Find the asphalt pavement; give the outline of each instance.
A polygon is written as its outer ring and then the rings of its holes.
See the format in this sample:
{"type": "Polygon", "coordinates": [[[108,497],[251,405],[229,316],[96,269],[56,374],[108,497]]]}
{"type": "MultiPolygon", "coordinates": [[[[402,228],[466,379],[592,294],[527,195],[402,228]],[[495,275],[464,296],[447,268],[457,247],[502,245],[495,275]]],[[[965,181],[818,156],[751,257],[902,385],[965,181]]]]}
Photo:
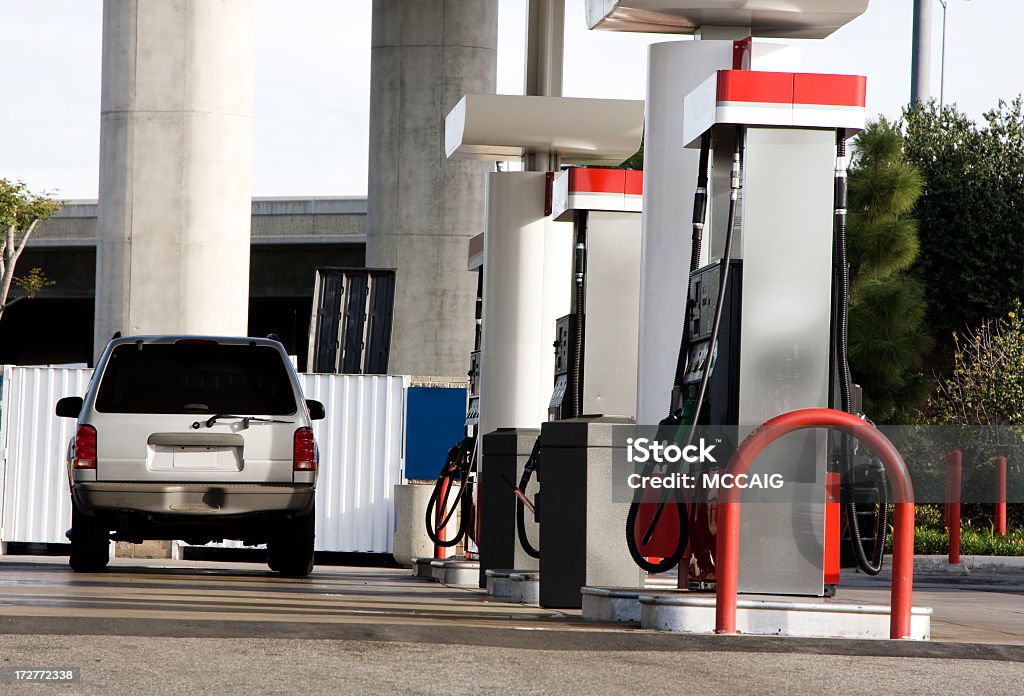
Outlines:
{"type": "MultiPolygon", "coordinates": [[[[483,591],[440,586],[395,569],[319,567],[309,579],[281,579],[255,564],[115,559],[109,573],[71,574],[64,558],[4,557],[0,559],[0,666],[39,669],[80,668],[80,682],[52,686],[0,685],[0,693],[25,693],[28,688],[60,689],[62,693],[228,694],[299,693],[521,693],[654,694],[695,690],[711,694],[927,693],[1018,694],[1024,681],[1024,586],[1011,578],[987,583],[979,575],[955,585],[942,578],[917,586],[914,604],[934,607],[933,642],[855,641],[663,634],[631,627],[584,622],[577,612],[548,610],[488,601],[483,591]]],[[[853,601],[885,602],[886,581],[845,576],[840,595],[853,601]]]]}

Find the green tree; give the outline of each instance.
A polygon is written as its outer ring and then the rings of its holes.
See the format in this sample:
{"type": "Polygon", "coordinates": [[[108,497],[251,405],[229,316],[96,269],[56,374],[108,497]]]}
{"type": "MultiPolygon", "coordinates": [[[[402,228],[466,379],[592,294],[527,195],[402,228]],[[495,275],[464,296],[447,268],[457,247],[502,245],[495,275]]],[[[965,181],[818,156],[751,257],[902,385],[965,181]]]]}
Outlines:
{"type": "Polygon", "coordinates": [[[16,265],[29,239],[40,222],[48,218],[61,208],[61,204],[45,194],[33,194],[24,183],[0,179],[0,264],[0,319],[6,308],[15,301],[7,301],[12,284],[22,285],[28,297],[49,283],[40,269],[34,269],[24,278],[16,279],[14,275],[16,265]]]}
{"type": "Polygon", "coordinates": [[[883,118],[871,124],[855,140],[853,161],[849,172],[848,257],[851,269],[849,352],[851,370],[855,379],[864,389],[865,409],[874,419],[887,422],[907,419],[915,409],[926,401],[932,384],[922,373],[922,363],[932,344],[923,327],[927,308],[921,279],[908,271],[917,259],[919,250],[918,225],[911,213],[922,190],[922,177],[916,168],[908,162],[903,150],[904,138],[895,125],[883,118]]]}
{"type": "Polygon", "coordinates": [[[1005,315],[1016,298],[1024,295],[1024,114],[1020,96],[1010,103],[1000,101],[997,108],[987,113],[980,127],[953,106],[938,107],[934,101],[905,111],[906,155],[921,171],[926,185],[914,211],[920,223],[921,252],[919,266],[926,281],[930,328],[935,336],[951,336],[953,331],[979,324],[984,318],[1005,315]]]}

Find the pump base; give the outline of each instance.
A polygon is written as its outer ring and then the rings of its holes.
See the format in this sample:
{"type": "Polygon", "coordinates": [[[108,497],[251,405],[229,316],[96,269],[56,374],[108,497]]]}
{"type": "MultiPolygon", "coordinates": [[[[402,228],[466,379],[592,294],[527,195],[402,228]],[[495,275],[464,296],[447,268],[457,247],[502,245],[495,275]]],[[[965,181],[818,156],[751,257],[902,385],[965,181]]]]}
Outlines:
{"type": "Polygon", "coordinates": [[[431,557],[417,557],[412,559],[412,571],[413,577],[433,580],[433,570],[431,566],[432,562],[439,559],[431,557]]]}
{"type": "Polygon", "coordinates": [[[511,585],[510,576],[515,570],[495,569],[487,569],[485,572],[488,598],[497,601],[511,601],[511,585]]]}
{"type": "MultiPolygon", "coordinates": [[[[532,571],[525,569],[487,569],[485,573],[488,598],[495,601],[514,602],[522,601],[515,598],[517,581],[517,576],[528,574],[532,571]]],[[[534,570],[533,575],[537,575],[534,570]]]]}
{"type": "Polygon", "coordinates": [[[514,603],[524,604],[532,606],[539,606],[540,578],[539,573],[533,572],[527,572],[523,573],[512,573],[510,577],[511,593],[510,600],[514,603]]]}
{"type": "Polygon", "coordinates": [[[640,623],[640,611],[639,596],[647,591],[630,588],[612,588],[582,587],[581,591],[582,599],[582,616],[585,620],[609,622],[621,622],[640,623]]]}
{"type": "MultiPolygon", "coordinates": [[[[833,600],[778,601],[749,596],[737,602],[737,629],[740,634],[822,638],[889,639],[890,606],[868,605],[837,602],[833,600]]],[[[656,592],[625,589],[584,587],[583,592],[583,619],[598,621],[640,622],[640,628],[675,632],[713,634],[715,627],[715,597],[694,596],[685,592],[656,592]]],[[[911,640],[930,640],[931,608],[913,607],[911,619],[911,640]]]]}
{"type": "Polygon", "coordinates": [[[648,575],[644,580],[644,588],[581,587],[582,607],[582,616],[585,620],[640,623],[640,610],[639,597],[654,591],[675,589],[679,580],[672,573],[663,575],[648,575]]]}
{"type": "Polygon", "coordinates": [[[474,561],[449,559],[447,560],[435,560],[430,563],[433,579],[438,582],[446,585],[478,587],[479,563],[474,561]]]}
{"type": "MultiPolygon", "coordinates": [[[[761,599],[750,595],[737,603],[737,627],[740,634],[824,638],[885,639],[889,637],[890,607],[883,605],[865,605],[810,599],[798,602],[761,599]]],[[[688,633],[715,633],[715,597],[694,596],[684,592],[664,592],[640,591],[630,588],[611,588],[583,587],[583,616],[585,620],[639,623],[643,629],[688,633]]],[[[931,608],[913,607],[911,622],[911,640],[930,640],[931,608]]]]}

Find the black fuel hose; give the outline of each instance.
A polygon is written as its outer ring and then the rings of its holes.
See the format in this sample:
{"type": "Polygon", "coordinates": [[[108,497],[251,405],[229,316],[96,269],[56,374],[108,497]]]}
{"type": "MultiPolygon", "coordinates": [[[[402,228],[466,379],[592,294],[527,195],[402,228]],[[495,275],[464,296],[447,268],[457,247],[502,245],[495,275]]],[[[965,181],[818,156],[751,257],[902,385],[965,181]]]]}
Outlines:
{"type": "Polygon", "coordinates": [[[471,484],[470,479],[475,467],[475,436],[467,436],[449,450],[446,460],[437,478],[426,508],[425,521],[427,535],[435,545],[447,548],[455,546],[468,534],[471,539],[475,536],[470,530],[475,521],[475,516],[472,506],[471,484]],[[444,540],[440,539],[440,531],[446,529],[456,511],[462,508],[462,513],[459,526],[453,538],[444,540]],[[449,506],[450,487],[457,481],[461,482],[455,501],[449,506]]]}
{"type": "MultiPolygon", "coordinates": [[[[849,266],[847,256],[847,235],[846,231],[847,199],[846,137],[845,129],[838,129],[836,137],[837,159],[835,178],[835,195],[836,261],[838,268],[838,298],[836,353],[840,392],[840,406],[843,411],[852,412],[851,379],[848,357],[849,291],[850,283],[849,266]]],[[[885,536],[887,529],[887,513],[888,499],[884,478],[880,487],[880,508],[877,519],[873,558],[869,559],[864,549],[855,497],[855,476],[851,438],[844,433],[840,437],[840,460],[846,492],[846,511],[851,544],[859,569],[870,576],[878,575],[882,568],[885,536]]]]}
{"type": "MultiPolygon", "coordinates": [[[[689,534],[689,517],[686,504],[681,498],[677,498],[675,504],[679,522],[679,535],[674,550],[667,556],[655,562],[650,561],[642,551],[636,537],[636,528],[642,506],[642,502],[636,500],[631,504],[628,511],[625,525],[627,548],[634,562],[643,570],[652,574],[667,572],[676,566],[682,557],[688,544],[689,534]]],[[[655,513],[660,519],[662,515],[656,509],[655,513]]],[[[651,525],[653,529],[657,522],[651,525]]],[[[648,538],[644,543],[650,543],[648,538]]]]}
{"type": "Polygon", "coordinates": [[[570,395],[567,418],[575,418],[582,414],[583,406],[582,402],[583,396],[582,390],[584,351],[585,318],[586,241],[589,218],[588,211],[584,210],[578,212],[574,265],[574,277],[575,305],[574,309],[575,323],[574,350],[572,354],[570,395]]]}
{"type": "MultiPolygon", "coordinates": [[[[691,324],[689,316],[692,306],[689,296],[689,276],[699,265],[707,211],[710,152],[712,137],[710,129],[702,135],[698,167],[698,176],[693,205],[691,252],[686,291],[687,299],[684,305],[683,325],[668,416],[661,421],[661,425],[678,425],[682,418],[682,406],[680,394],[684,379],[689,369],[689,354],[691,339],[691,324]]],[[[664,572],[676,566],[685,551],[688,540],[688,518],[685,502],[677,500],[677,508],[680,518],[680,539],[674,552],[657,563],[652,563],[641,551],[635,535],[635,527],[638,521],[643,491],[637,491],[627,513],[626,528],[627,547],[633,560],[641,569],[653,574],[664,572]]],[[[655,512],[659,519],[661,512],[655,512]]]]}
{"type": "MultiPolygon", "coordinates": [[[[689,266],[690,275],[697,269],[702,249],[703,232],[705,227],[708,198],[709,162],[711,139],[711,131],[709,130],[702,136],[698,172],[698,181],[694,196],[690,261],[689,266]]],[[[689,369],[689,355],[691,332],[691,323],[689,317],[692,301],[688,298],[686,304],[683,326],[674,379],[674,388],[682,388],[684,378],[689,369]]],[[[676,411],[682,404],[672,403],[670,417],[679,415],[676,411]]],[[[689,295],[689,287],[684,291],[689,295]]],[[[686,282],[689,284],[689,274],[686,282]]]]}
{"type": "MultiPolygon", "coordinates": [[[[720,263],[719,286],[715,311],[708,343],[708,350],[703,367],[692,420],[687,429],[686,437],[680,441],[677,434],[676,442],[684,442],[686,447],[692,443],[706,396],[723,315],[732,257],[732,249],[737,216],[742,170],[744,126],[736,125],[735,142],[730,179],[730,197],[723,255],[720,263]]],[[[663,489],[656,511],[642,539],[644,544],[649,543],[670,495],[670,489],[663,489]]]]}
{"type": "MultiPolygon", "coordinates": [[[[527,535],[525,514],[526,507],[522,499],[517,494],[515,502],[516,526],[518,540],[525,553],[532,558],[540,558],[540,550],[532,545],[527,535]]],[[[539,455],[542,441],[538,435],[530,454],[524,466],[524,470],[519,482],[517,491],[524,495],[529,484],[539,464],[539,455]]]]}

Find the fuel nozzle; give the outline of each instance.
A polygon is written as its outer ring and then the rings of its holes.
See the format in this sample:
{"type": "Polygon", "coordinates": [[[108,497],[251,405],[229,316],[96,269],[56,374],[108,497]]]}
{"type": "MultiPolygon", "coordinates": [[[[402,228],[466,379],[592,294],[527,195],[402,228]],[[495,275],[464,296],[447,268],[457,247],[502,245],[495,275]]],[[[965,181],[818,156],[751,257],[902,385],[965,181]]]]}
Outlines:
{"type": "Polygon", "coordinates": [[[743,133],[741,127],[737,127],[736,137],[737,141],[733,152],[730,176],[730,200],[736,200],[738,196],[738,192],[741,187],[741,173],[742,143],[743,133]]]}
{"type": "Polygon", "coordinates": [[[582,286],[584,279],[586,245],[584,241],[580,240],[575,244],[575,281],[578,286],[582,286]]]}

